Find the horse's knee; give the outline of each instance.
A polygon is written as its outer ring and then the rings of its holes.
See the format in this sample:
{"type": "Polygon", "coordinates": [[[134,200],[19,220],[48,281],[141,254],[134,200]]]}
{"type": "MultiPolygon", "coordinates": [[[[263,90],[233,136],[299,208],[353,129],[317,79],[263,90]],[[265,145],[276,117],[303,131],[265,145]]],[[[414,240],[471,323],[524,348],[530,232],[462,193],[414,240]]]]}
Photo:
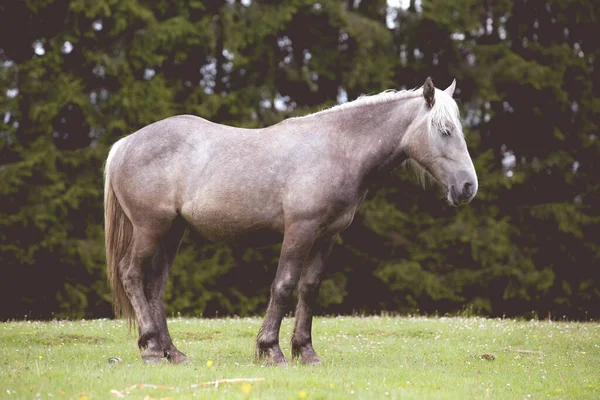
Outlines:
{"type": "Polygon", "coordinates": [[[274,282],[272,288],[272,298],[276,300],[286,301],[286,300],[290,299],[296,286],[297,282],[290,277],[285,277],[274,282]]]}

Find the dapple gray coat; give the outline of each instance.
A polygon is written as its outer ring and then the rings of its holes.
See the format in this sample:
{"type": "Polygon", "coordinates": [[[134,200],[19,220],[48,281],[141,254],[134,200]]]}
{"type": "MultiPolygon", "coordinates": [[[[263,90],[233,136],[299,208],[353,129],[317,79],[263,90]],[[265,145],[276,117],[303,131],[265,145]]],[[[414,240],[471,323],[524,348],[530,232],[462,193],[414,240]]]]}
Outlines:
{"type": "Polygon", "coordinates": [[[470,201],[477,192],[477,177],[463,137],[456,104],[452,98],[454,83],[444,91],[435,89],[429,78],[423,87],[414,91],[388,92],[364,98],[304,117],[292,118],[265,129],[243,129],[219,125],[195,116],[176,116],[149,125],[115,143],[108,156],[105,171],[105,215],[108,274],[114,294],[116,311],[138,325],[141,356],[147,362],[158,362],[164,358],[174,363],[188,362],[187,356],[175,348],[168,331],[163,302],[167,278],[185,228],[191,226],[207,239],[245,245],[269,244],[283,239],[280,259],[265,318],[257,340],[257,356],[266,357],[269,364],[286,365],[286,360],[279,346],[280,325],[293,291],[297,286],[299,290],[291,352],[306,364],[318,364],[320,360],[312,346],[311,329],[314,305],[325,260],[338,234],[350,224],[374,176],[409,159],[447,190],[447,200],[454,205],[470,201]]]}

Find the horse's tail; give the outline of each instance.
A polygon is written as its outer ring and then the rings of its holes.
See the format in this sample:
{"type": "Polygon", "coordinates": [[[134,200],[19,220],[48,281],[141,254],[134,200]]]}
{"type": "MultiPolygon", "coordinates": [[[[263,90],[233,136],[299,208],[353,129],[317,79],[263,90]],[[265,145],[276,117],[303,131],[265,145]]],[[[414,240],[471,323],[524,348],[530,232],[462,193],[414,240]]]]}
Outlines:
{"type": "Polygon", "coordinates": [[[114,309],[116,317],[124,316],[130,327],[135,325],[136,321],[135,316],[135,312],[129,299],[126,294],[119,272],[119,264],[124,257],[131,244],[133,235],[133,226],[120,204],[115,194],[111,181],[110,163],[118,147],[122,142],[122,139],[114,144],[107,158],[104,171],[105,177],[104,207],[105,227],[105,239],[107,270],[107,276],[112,292],[114,303],[114,309]]]}

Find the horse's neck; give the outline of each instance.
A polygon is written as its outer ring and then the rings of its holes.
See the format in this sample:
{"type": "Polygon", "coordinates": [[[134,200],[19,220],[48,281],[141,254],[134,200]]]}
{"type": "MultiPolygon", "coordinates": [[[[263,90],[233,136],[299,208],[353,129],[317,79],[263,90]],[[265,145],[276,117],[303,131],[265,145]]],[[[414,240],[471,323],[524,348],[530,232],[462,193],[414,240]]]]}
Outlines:
{"type": "Polygon", "coordinates": [[[418,99],[412,98],[400,99],[370,104],[366,104],[331,112],[331,123],[336,124],[336,137],[337,145],[346,156],[349,166],[355,169],[358,176],[365,179],[383,170],[388,170],[394,167],[404,160],[405,156],[400,145],[403,137],[408,128],[418,113],[418,99]]]}

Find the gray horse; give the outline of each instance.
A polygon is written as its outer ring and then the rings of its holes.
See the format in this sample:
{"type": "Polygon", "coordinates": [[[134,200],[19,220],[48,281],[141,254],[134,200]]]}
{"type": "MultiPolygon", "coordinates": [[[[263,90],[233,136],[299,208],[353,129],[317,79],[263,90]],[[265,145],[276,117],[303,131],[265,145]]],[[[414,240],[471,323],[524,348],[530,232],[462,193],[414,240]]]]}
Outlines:
{"type": "Polygon", "coordinates": [[[447,200],[455,206],[473,199],[478,186],[476,173],[463,136],[457,104],[452,97],[456,82],[444,90],[436,89],[429,77],[421,89],[383,93],[366,97],[303,117],[291,118],[265,129],[242,129],[216,124],[195,116],[176,116],[149,125],[115,143],[108,156],[105,169],[105,225],[108,275],[115,301],[115,312],[139,327],[138,344],[143,360],[152,364],[166,359],[174,363],[189,362],[188,358],[174,346],[167,327],[163,301],[168,274],[186,227],[190,225],[207,239],[243,245],[263,245],[283,241],[279,263],[265,317],[256,342],[256,355],[271,365],[287,365],[279,344],[280,325],[294,289],[299,287],[292,344],[292,356],[301,358],[302,364],[320,364],[311,339],[313,312],[325,261],[338,234],[349,226],[374,177],[408,160],[447,191],[447,200]]]}

